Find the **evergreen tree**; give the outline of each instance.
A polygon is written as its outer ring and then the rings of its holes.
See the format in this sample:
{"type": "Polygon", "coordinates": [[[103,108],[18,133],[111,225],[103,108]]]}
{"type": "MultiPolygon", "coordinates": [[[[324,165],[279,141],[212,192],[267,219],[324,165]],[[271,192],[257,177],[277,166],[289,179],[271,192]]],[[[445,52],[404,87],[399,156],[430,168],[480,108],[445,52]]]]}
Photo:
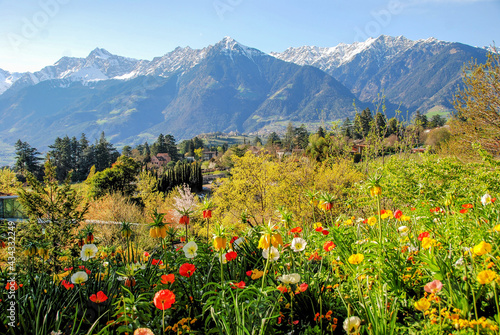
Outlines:
{"type": "Polygon", "coordinates": [[[356,112],[354,120],[353,129],[353,138],[356,139],[362,139],[363,137],[363,128],[362,124],[361,115],[360,113],[356,112]]]}
{"type": "Polygon", "coordinates": [[[287,127],[284,139],[283,141],[283,145],[285,149],[289,150],[293,149],[295,133],[295,128],[294,128],[292,123],[290,121],[287,126],[287,127]]]}
{"type": "Polygon", "coordinates": [[[304,124],[301,125],[301,126],[295,129],[294,140],[294,145],[301,149],[305,149],[308,146],[309,142],[309,133],[306,128],[304,124]]]}
{"type": "Polygon", "coordinates": [[[385,136],[387,132],[387,121],[385,115],[378,111],[375,115],[374,124],[375,130],[374,128],[375,134],[379,137],[385,137],[385,136]]]}
{"type": "Polygon", "coordinates": [[[257,135],[254,139],[253,144],[256,146],[261,146],[262,144],[262,139],[257,135]]]}
{"type": "Polygon", "coordinates": [[[325,130],[324,130],[322,126],[319,126],[317,133],[316,133],[318,136],[319,137],[325,138],[326,136],[325,130]]]}
{"type": "Polygon", "coordinates": [[[354,132],[353,125],[349,118],[350,117],[346,117],[341,127],[341,135],[348,138],[353,138],[354,136],[354,132]]]}
{"type": "Polygon", "coordinates": [[[367,136],[370,131],[370,128],[373,121],[373,117],[369,108],[365,108],[361,113],[360,117],[361,133],[363,138],[367,136]]]}
{"type": "Polygon", "coordinates": [[[393,117],[394,118],[389,119],[387,129],[387,135],[389,135],[396,134],[397,136],[398,130],[398,123],[397,119],[393,117]]]}
{"type": "Polygon", "coordinates": [[[120,156],[118,152],[113,146],[113,145],[106,140],[104,132],[102,132],[100,138],[97,142],[95,146],[95,161],[96,171],[102,171],[107,168],[111,166],[116,160],[120,156]]]}
{"type": "Polygon", "coordinates": [[[272,146],[276,144],[281,144],[281,140],[277,133],[276,132],[272,132],[268,137],[267,139],[266,146],[272,146]]]}
{"type": "Polygon", "coordinates": [[[28,172],[33,174],[37,179],[41,179],[42,173],[40,162],[43,158],[39,157],[40,153],[37,149],[30,146],[28,142],[23,142],[19,139],[15,145],[16,155],[15,157],[16,161],[14,167],[15,171],[24,175],[28,172]]]}
{"type": "Polygon", "coordinates": [[[129,157],[133,156],[132,155],[132,148],[129,146],[127,145],[122,148],[122,155],[129,157]]]}
{"type": "Polygon", "coordinates": [[[414,120],[414,124],[417,126],[421,126],[423,129],[427,129],[428,125],[428,120],[426,115],[425,114],[421,114],[419,110],[418,109],[415,113],[414,120]]]}

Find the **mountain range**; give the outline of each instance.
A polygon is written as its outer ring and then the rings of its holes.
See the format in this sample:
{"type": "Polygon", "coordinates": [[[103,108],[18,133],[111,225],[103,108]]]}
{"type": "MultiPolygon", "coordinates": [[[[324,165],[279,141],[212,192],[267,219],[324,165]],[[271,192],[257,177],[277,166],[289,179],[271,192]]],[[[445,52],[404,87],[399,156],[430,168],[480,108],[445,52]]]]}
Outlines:
{"type": "Polygon", "coordinates": [[[375,109],[374,102],[380,94],[385,96],[388,116],[393,116],[396,108],[409,112],[420,111],[450,110],[454,91],[461,82],[463,64],[473,59],[484,63],[487,50],[458,43],[439,41],[435,39],[412,41],[402,36],[395,37],[383,36],[374,39],[327,48],[308,46],[287,49],[283,52],[266,54],[254,48],[246,47],[228,36],[216,44],[201,49],[179,48],[151,60],[140,60],[114,55],[103,49],[96,48],[85,58],[64,57],[54,64],[36,72],[12,73],[0,69],[0,163],[12,161],[12,144],[20,139],[43,151],[59,136],[79,136],[84,133],[90,138],[99,138],[99,134],[104,130],[109,140],[117,145],[133,145],[153,140],[161,133],[174,135],[177,140],[189,138],[201,133],[219,131],[262,132],[284,128],[288,122],[316,124],[355,116],[355,111],[368,107],[375,109]]]}

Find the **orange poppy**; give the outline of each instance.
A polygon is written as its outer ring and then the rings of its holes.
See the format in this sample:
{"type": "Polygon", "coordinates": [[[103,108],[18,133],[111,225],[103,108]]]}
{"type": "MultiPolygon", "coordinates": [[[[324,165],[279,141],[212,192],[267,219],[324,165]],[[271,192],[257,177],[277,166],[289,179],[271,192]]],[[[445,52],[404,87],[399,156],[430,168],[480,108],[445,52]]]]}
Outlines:
{"type": "Polygon", "coordinates": [[[158,309],[163,310],[171,308],[172,304],[175,303],[175,294],[171,291],[166,289],[157,292],[154,297],[154,304],[158,309]]]}

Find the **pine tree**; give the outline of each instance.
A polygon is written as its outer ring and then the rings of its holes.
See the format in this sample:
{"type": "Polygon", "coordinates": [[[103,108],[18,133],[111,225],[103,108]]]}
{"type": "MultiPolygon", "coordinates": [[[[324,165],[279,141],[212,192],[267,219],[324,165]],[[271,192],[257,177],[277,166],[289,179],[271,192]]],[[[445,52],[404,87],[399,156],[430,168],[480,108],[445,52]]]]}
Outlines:
{"type": "Polygon", "coordinates": [[[19,139],[15,144],[16,156],[16,161],[14,166],[14,170],[22,175],[26,175],[28,173],[32,173],[37,179],[41,179],[42,173],[40,162],[43,159],[39,157],[40,153],[37,149],[30,146],[28,142],[23,142],[19,139]]]}

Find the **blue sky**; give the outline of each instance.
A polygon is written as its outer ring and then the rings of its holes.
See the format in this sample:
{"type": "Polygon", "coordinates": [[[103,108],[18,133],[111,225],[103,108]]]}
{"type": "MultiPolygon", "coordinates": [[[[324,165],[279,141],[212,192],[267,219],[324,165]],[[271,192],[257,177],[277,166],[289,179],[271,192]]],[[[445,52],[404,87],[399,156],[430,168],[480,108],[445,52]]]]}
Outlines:
{"type": "Polygon", "coordinates": [[[96,47],[104,48],[112,53],[133,58],[150,60],[154,57],[163,55],[178,46],[200,48],[215,43],[229,35],[245,45],[257,48],[265,52],[282,51],[291,46],[296,47],[304,45],[334,46],[340,43],[350,43],[383,34],[394,36],[403,35],[411,39],[424,39],[431,37],[478,46],[490,45],[495,41],[500,44],[500,0],[267,0],[84,0],[0,0],[0,68],[9,71],[35,71],[52,64],[63,56],[85,57],[96,47]]]}

